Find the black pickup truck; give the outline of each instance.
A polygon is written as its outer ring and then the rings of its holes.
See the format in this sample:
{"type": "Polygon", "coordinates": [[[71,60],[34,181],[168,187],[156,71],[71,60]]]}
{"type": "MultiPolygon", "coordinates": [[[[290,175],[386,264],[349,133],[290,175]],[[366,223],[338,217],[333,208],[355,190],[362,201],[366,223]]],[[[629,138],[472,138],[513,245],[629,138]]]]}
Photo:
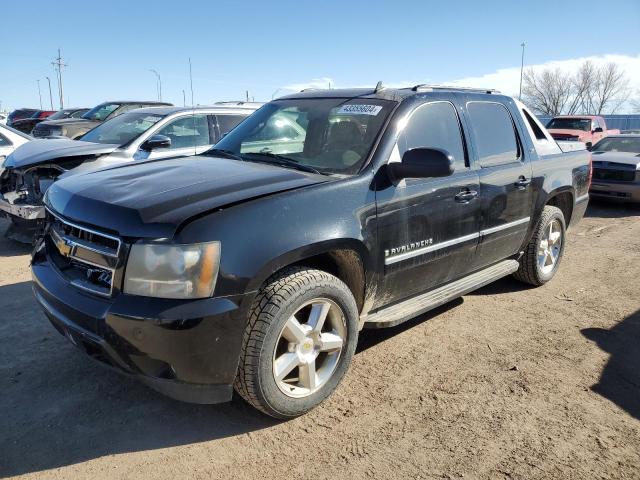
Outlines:
{"type": "Polygon", "coordinates": [[[549,281],[558,269],[566,243],[566,228],[584,216],[591,176],[590,151],[562,153],[552,137],[521,103],[494,91],[420,85],[405,89],[386,89],[379,85],[374,89],[310,91],[278,99],[259,109],[204,155],[121,166],[64,179],[53,184],[46,193],[47,229],[36,245],[32,262],[35,297],[54,326],[86,354],[132,375],[169,396],[190,402],[213,403],[231,400],[233,388],[252,405],[275,418],[292,418],[318,405],[333,392],[348,369],[361,329],[391,327],[507,275],[537,286],[549,281]]]}

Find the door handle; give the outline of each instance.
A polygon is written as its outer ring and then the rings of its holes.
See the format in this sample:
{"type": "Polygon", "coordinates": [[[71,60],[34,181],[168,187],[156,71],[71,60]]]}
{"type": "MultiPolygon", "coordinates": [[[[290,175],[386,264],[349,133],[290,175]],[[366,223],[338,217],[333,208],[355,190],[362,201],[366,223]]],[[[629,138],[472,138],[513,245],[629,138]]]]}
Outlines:
{"type": "Polygon", "coordinates": [[[516,186],[518,190],[522,190],[526,189],[529,184],[531,183],[531,179],[527,179],[526,177],[522,176],[521,175],[516,183],[515,181],[515,186],[516,186]]]}
{"type": "Polygon", "coordinates": [[[461,191],[455,196],[455,201],[461,203],[467,203],[469,202],[478,196],[478,191],[466,189],[461,191]]]}

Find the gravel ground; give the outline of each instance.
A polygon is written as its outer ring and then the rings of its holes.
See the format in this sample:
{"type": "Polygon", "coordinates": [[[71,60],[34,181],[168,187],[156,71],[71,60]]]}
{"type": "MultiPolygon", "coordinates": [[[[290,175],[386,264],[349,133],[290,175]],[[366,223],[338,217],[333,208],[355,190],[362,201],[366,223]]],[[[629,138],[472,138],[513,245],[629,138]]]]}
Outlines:
{"type": "Polygon", "coordinates": [[[640,209],[595,204],[571,234],[557,279],[542,288],[530,289],[507,278],[395,329],[363,332],[352,367],[337,392],[324,405],[304,417],[281,423],[260,415],[238,399],[220,406],[199,406],[175,402],[90,361],[53,330],[32,300],[27,249],[2,238],[0,245],[0,476],[21,476],[29,478],[235,478],[363,478],[634,479],[640,478],[640,229],[640,209]]]}

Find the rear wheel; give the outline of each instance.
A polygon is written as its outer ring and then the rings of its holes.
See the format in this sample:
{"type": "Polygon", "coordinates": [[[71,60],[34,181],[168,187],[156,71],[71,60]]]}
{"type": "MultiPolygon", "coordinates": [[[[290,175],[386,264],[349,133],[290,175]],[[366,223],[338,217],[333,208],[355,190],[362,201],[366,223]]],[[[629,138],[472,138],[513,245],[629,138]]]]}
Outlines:
{"type": "Polygon", "coordinates": [[[235,385],[236,390],[247,402],[267,414],[277,418],[290,418],[304,414],[319,404],[334,391],[347,370],[356,347],[358,330],[358,311],[354,298],[347,286],[337,278],[323,271],[296,267],[288,270],[272,279],[258,294],[245,331],[238,374],[235,385]]]}
{"type": "Polygon", "coordinates": [[[544,207],[531,239],[520,261],[520,266],[514,277],[523,282],[536,286],[540,286],[552,279],[558,268],[564,251],[566,227],[564,216],[561,210],[557,207],[548,205],[544,207]]]}

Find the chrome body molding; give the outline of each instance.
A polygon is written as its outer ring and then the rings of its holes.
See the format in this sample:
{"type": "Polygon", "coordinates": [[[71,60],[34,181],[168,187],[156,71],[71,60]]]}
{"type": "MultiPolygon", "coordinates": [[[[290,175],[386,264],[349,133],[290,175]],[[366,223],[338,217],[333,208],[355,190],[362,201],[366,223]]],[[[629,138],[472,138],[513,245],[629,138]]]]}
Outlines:
{"type": "Polygon", "coordinates": [[[526,223],[530,222],[530,217],[526,217],[518,220],[494,227],[486,229],[480,231],[480,236],[483,236],[507,229],[526,223]]]}
{"type": "Polygon", "coordinates": [[[482,230],[480,232],[467,235],[424,247],[404,252],[396,255],[392,255],[385,258],[385,265],[390,265],[418,256],[445,248],[462,243],[476,239],[482,236],[485,236],[520,225],[528,223],[530,221],[530,217],[526,217],[512,222],[482,230]]]}

